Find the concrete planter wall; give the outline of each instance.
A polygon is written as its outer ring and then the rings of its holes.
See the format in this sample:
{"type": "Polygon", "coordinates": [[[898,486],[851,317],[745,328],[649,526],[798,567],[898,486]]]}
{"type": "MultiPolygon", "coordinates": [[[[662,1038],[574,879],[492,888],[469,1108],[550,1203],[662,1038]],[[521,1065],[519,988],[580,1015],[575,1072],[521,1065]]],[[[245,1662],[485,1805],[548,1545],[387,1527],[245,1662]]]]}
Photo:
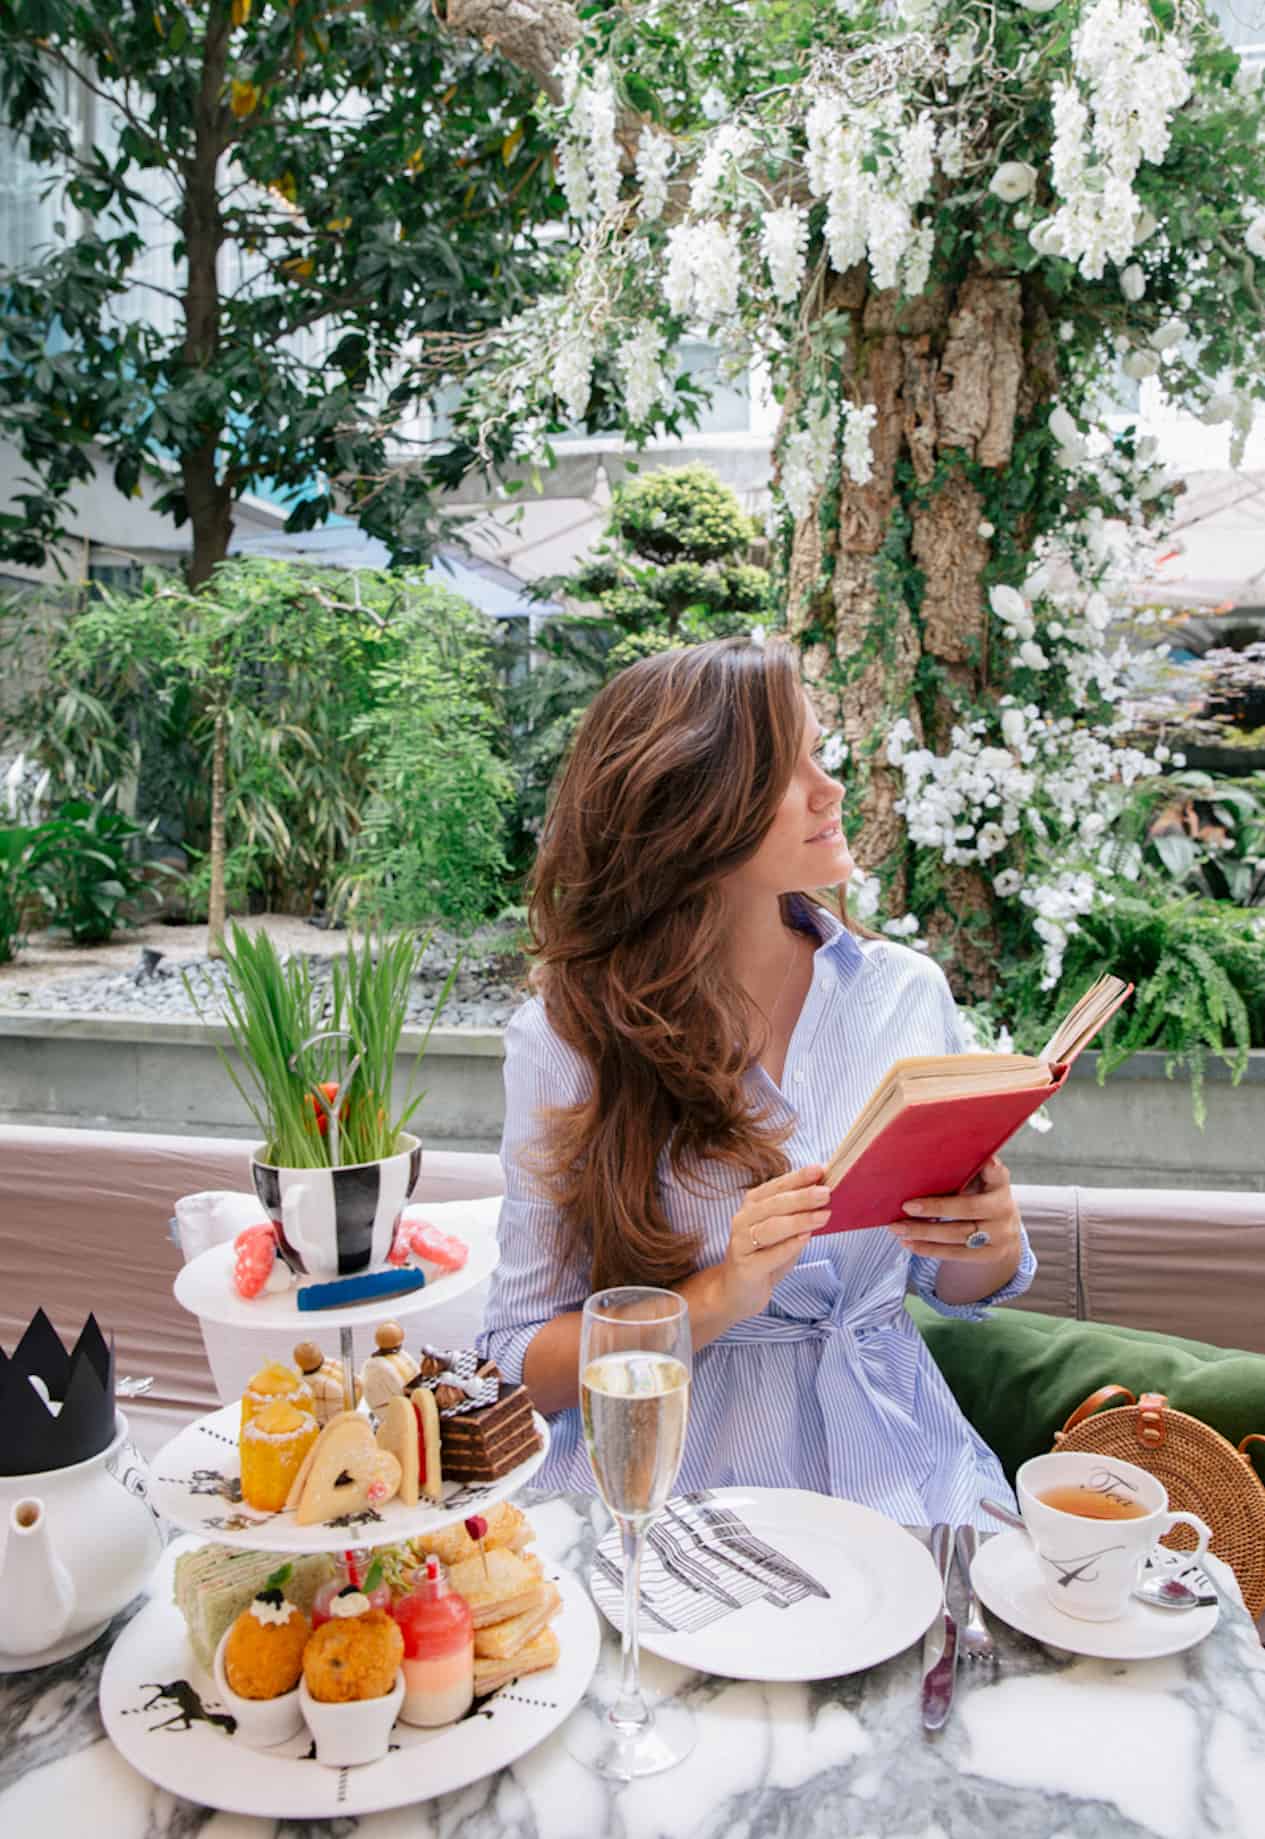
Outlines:
{"type": "MultiPolygon", "coordinates": [[[[1015,1178],[1026,1182],[1265,1191],[1265,1051],[1258,1051],[1237,1088],[1218,1062],[1207,1069],[1207,1125],[1201,1133],[1194,1125],[1187,1079],[1165,1079],[1163,1055],[1138,1054],[1100,1088],[1096,1082],[1096,1055],[1086,1053],[1051,1110],[1055,1128],[1043,1135],[1025,1127],[1006,1156],[1015,1178]]],[[[194,1021],[0,1012],[0,1121],[187,1134],[220,1133],[248,1138],[256,1133],[214,1047],[226,1043],[226,1030],[194,1021]]],[[[503,1116],[500,1030],[437,1027],[417,1079],[427,1094],[415,1127],[424,1139],[456,1149],[496,1149],[503,1116]]],[[[420,1034],[406,1033],[397,1075],[399,1093],[406,1088],[420,1034]]]]}

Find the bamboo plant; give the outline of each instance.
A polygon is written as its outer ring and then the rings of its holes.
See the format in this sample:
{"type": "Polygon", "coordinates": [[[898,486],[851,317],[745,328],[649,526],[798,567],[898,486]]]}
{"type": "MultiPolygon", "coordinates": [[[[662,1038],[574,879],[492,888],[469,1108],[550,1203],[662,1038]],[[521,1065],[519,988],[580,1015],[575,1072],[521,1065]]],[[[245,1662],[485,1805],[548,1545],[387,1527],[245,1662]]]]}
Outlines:
{"type": "MultiPolygon", "coordinates": [[[[261,1159],[278,1167],[317,1168],[373,1162],[400,1153],[401,1135],[426,1094],[412,1089],[433,1028],[452,988],[458,965],[449,973],[426,1026],[403,1097],[397,1106],[393,1089],[396,1057],[406,1017],[409,988],[432,936],[351,939],[345,958],[332,960],[329,983],[315,981],[306,958],[282,959],[266,933],[253,937],[236,924],[223,954],[223,1016],[239,1065],[221,1049],[221,1059],[264,1139],[261,1159]]],[[[209,991],[197,992],[185,983],[202,1019],[214,1019],[204,1006],[209,991]]]]}

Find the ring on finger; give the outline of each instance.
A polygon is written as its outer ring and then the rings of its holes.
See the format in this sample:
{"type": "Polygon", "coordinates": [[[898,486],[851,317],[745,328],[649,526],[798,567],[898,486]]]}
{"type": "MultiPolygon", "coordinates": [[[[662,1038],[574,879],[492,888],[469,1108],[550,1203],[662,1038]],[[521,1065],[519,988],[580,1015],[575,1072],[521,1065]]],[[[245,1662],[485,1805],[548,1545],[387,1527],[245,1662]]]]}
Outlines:
{"type": "Polygon", "coordinates": [[[974,1250],[983,1248],[991,1244],[991,1233],[981,1228],[972,1232],[964,1241],[966,1248],[974,1250]]]}
{"type": "Polygon", "coordinates": [[[758,1252],[760,1247],[754,1226],[750,1230],[750,1239],[752,1252],[758,1252]]]}

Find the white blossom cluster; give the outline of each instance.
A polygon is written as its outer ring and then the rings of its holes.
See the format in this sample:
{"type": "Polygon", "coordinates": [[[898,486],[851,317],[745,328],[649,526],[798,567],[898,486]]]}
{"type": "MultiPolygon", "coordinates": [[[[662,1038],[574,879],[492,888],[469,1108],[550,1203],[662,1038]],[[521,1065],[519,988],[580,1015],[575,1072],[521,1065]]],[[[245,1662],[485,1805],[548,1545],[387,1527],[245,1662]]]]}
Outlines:
{"type": "Polygon", "coordinates": [[[838,427],[838,415],[833,405],[827,405],[817,398],[803,422],[783,438],[779,454],[781,496],[791,514],[797,521],[809,515],[830,471],[838,427]]]}
{"type": "Polygon", "coordinates": [[[728,222],[710,218],[701,222],[683,222],[673,226],[667,238],[667,260],[663,283],[664,297],[672,313],[682,316],[693,315],[709,326],[731,317],[737,311],[740,276],[740,255],[736,231],[728,222]]]}
{"type": "Polygon", "coordinates": [[[625,409],[629,422],[635,426],[645,422],[655,408],[668,397],[668,383],[661,363],[666,341],[663,334],[653,322],[646,321],[616,348],[614,363],[623,388],[625,409]]]}
{"type": "Polygon", "coordinates": [[[618,205],[621,177],[621,156],[616,134],[618,110],[613,73],[607,61],[598,62],[586,82],[580,79],[579,52],[573,47],[558,64],[564,105],[569,111],[568,131],[560,150],[560,175],[570,214],[578,221],[583,221],[595,210],[603,216],[618,205]]]}
{"type": "Polygon", "coordinates": [[[652,222],[661,217],[668,199],[668,180],[675,162],[675,152],[670,138],[647,124],[640,133],[635,160],[635,171],[640,193],[639,211],[643,222],[652,222]]]}
{"type": "Polygon", "coordinates": [[[789,204],[765,212],[761,225],[760,244],[774,298],[780,304],[792,304],[798,297],[805,270],[809,229],[807,212],[797,205],[789,204]]]}
{"type": "Polygon", "coordinates": [[[925,286],[933,248],[932,226],[918,223],[914,214],[929,195],[935,170],[936,128],[930,112],[921,109],[906,120],[903,97],[890,91],[865,106],[855,106],[835,88],[819,88],[805,113],[806,167],[810,192],[827,203],[825,238],[832,266],[841,273],[867,258],[876,288],[902,287],[907,296],[917,294],[925,286]]]}
{"type": "MultiPolygon", "coordinates": [[[[1075,262],[1086,279],[1101,279],[1108,261],[1121,265],[1154,228],[1133,188],[1141,161],[1160,163],[1168,150],[1173,113],[1189,99],[1192,87],[1186,46],[1176,34],[1163,31],[1141,0],[1096,0],[1075,31],[1072,44],[1073,81],[1056,83],[1052,95],[1055,132],[1050,163],[1053,186],[1062,201],[1056,213],[1033,228],[1030,239],[1041,254],[1057,254],[1075,262]]],[[[1125,296],[1139,297],[1146,280],[1137,264],[1125,296]]]]}

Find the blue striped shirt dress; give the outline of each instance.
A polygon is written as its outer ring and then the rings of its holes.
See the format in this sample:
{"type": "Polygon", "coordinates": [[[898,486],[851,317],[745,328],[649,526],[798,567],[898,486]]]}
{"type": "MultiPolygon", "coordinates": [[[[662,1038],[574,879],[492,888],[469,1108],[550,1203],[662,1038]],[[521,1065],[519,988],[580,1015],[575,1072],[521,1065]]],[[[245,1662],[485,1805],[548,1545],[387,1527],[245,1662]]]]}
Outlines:
{"type": "MultiPolygon", "coordinates": [[[[982,1319],[987,1307],[1023,1293],[1037,1269],[1026,1235],[1020,1267],[1005,1288],[977,1303],[952,1306],[935,1295],[938,1261],[911,1256],[882,1227],[811,1240],[762,1313],[735,1325],[695,1354],[690,1417],[677,1490],[744,1485],[807,1489],[858,1502],[904,1523],[971,1522],[996,1530],[978,1505],[981,1495],[1012,1501],[998,1462],[963,1416],[902,1301],[910,1288],[943,1315],[982,1319]]],[[[859,939],[825,910],[800,906],[795,918],[819,934],[812,985],[791,1037],[780,1087],[756,1064],[748,1075],[753,1100],[794,1127],[785,1147],[792,1167],[828,1160],[886,1068],[901,1056],[963,1051],[957,1009],[942,971],[930,958],[895,942],[859,939]]],[[[586,1088],[587,1066],[553,1032],[540,999],[532,998],[515,1014],[506,1036],[506,1112],[502,1151],[506,1190],[499,1224],[500,1262],[492,1279],[479,1346],[511,1381],[521,1380],[524,1354],[535,1333],[556,1314],[581,1308],[590,1288],[587,1264],[563,1255],[557,1214],[519,1158],[539,1136],[541,1108],[574,1103],[586,1088]]],[[[703,1234],[703,1265],[721,1261],[742,1195],[741,1175],[719,1164],[708,1165],[708,1183],[685,1186],[674,1177],[664,1156],[660,1176],[667,1217],[703,1234]]],[[[535,1485],[589,1491],[595,1487],[576,1408],[551,1417],[552,1447],[535,1485]]]]}

